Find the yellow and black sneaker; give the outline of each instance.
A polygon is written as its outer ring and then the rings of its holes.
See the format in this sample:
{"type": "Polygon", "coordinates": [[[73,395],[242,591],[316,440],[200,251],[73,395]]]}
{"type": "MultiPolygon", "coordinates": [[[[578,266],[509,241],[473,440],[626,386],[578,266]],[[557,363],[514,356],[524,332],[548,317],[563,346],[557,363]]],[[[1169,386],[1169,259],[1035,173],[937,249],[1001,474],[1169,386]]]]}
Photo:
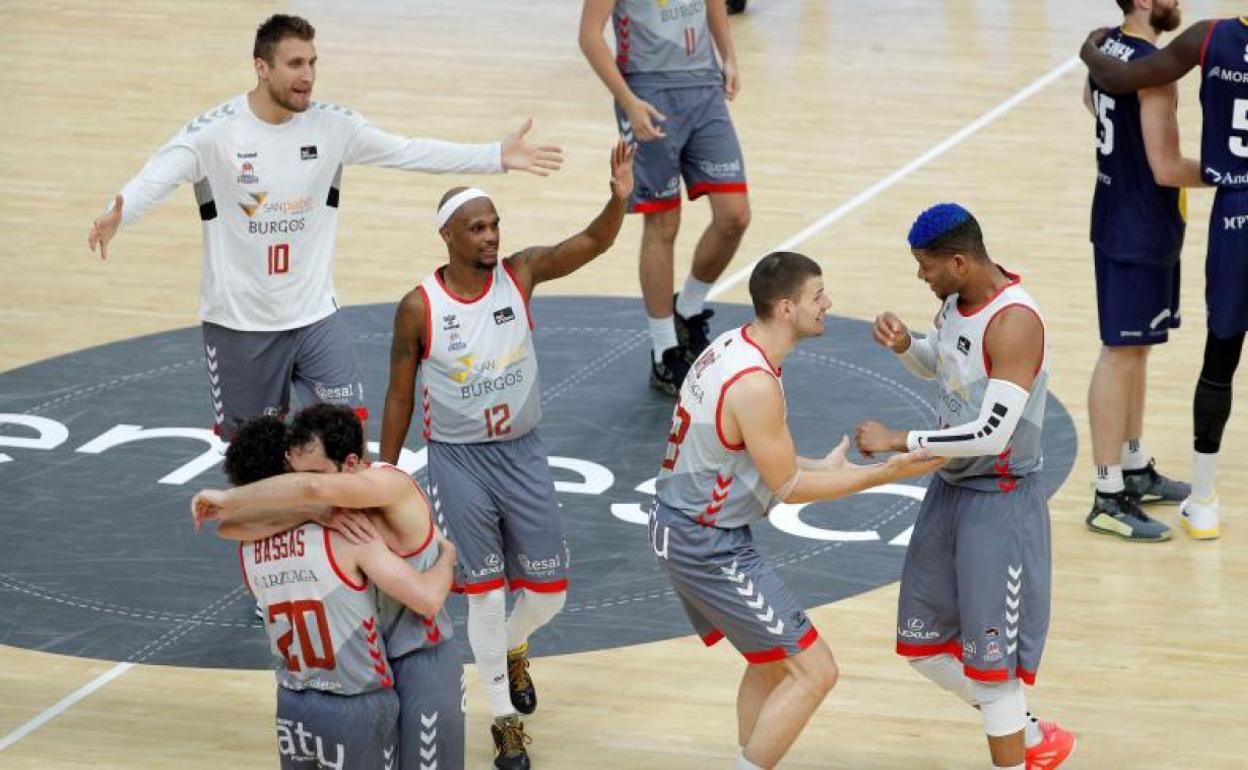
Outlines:
{"type": "Polygon", "coordinates": [[[528,646],[527,642],[519,647],[508,652],[508,677],[511,702],[519,713],[527,715],[531,714],[535,711],[537,702],[535,689],[528,672],[529,664],[527,653],[528,646]]]}
{"type": "Polygon", "coordinates": [[[516,714],[505,717],[496,718],[491,726],[491,730],[496,752],[493,764],[497,770],[530,770],[530,761],[525,747],[532,740],[524,731],[523,724],[516,714]]]}
{"type": "Polygon", "coordinates": [[[1114,535],[1135,542],[1159,542],[1169,540],[1171,536],[1170,528],[1145,514],[1141,509],[1135,498],[1125,491],[1113,493],[1095,492],[1093,508],[1086,519],[1087,526],[1095,532],[1114,535]]]}

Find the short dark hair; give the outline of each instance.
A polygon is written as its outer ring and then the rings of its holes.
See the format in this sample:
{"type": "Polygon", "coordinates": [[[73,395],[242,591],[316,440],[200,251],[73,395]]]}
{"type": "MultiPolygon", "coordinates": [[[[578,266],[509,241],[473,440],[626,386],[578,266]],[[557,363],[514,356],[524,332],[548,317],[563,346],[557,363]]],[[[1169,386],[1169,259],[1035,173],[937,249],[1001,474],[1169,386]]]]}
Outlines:
{"type": "Polygon", "coordinates": [[[916,251],[932,254],[939,256],[960,253],[978,260],[986,260],[988,257],[981,228],[977,220],[969,212],[963,221],[929,240],[920,247],[915,247],[916,251]]]}
{"type": "Polygon", "coordinates": [[[783,299],[795,299],[803,286],[809,278],[823,275],[821,268],[813,259],[796,252],[780,251],[771,253],[762,258],[752,271],[749,281],[749,290],[756,317],[763,319],[770,318],[777,302],[783,299]]]}
{"type": "Polygon", "coordinates": [[[274,14],[257,27],[253,48],[253,59],[262,59],[270,65],[274,65],[274,54],[281,41],[288,37],[294,37],[308,42],[315,38],[315,28],[305,19],[298,16],[282,14],[274,14]]]}
{"type": "Polygon", "coordinates": [[[1116,0],[1117,4],[1125,15],[1131,13],[1135,10],[1135,0],[1116,0]]]}
{"type": "Polygon", "coordinates": [[[239,429],[230,442],[225,455],[224,472],[232,485],[241,486],[285,473],[289,470],[286,463],[285,454],[287,447],[287,427],[280,417],[272,416],[262,416],[250,420],[239,429]]]}
{"type": "Polygon", "coordinates": [[[319,439],[328,458],[340,467],[351,453],[362,459],[365,453],[365,443],[363,427],[357,412],[348,406],[323,403],[307,407],[297,414],[290,427],[288,435],[288,448],[304,448],[315,439],[319,439]]]}

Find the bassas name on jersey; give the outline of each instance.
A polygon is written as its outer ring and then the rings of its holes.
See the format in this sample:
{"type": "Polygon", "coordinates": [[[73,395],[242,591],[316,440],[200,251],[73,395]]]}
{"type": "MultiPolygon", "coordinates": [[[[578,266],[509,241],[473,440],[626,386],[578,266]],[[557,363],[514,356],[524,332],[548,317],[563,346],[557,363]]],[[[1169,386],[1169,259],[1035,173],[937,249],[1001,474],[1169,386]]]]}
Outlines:
{"type": "Polygon", "coordinates": [[[302,557],[305,553],[303,529],[301,528],[276,534],[267,538],[252,542],[254,561],[257,564],[294,557],[302,557]]]}

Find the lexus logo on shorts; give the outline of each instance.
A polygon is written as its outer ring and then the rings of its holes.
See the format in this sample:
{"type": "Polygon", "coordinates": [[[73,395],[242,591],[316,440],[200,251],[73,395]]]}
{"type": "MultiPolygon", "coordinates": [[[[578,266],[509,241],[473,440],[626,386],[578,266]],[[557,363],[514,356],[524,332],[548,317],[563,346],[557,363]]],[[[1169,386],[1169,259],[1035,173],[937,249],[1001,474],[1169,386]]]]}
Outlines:
{"type": "Polygon", "coordinates": [[[907,624],[908,628],[913,631],[919,631],[923,629],[925,625],[921,619],[915,618],[910,618],[907,624]]]}
{"type": "Polygon", "coordinates": [[[496,325],[499,325],[513,321],[515,317],[514,311],[510,305],[499,310],[495,311],[493,315],[496,325]]]}

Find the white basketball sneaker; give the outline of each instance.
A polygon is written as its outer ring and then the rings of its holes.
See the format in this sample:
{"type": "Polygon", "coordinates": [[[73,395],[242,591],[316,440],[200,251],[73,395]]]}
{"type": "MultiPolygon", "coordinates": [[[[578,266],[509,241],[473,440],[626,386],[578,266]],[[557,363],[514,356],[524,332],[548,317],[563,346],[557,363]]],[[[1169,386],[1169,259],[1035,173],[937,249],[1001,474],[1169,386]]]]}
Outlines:
{"type": "Polygon", "coordinates": [[[1205,500],[1198,500],[1189,496],[1181,502],[1179,509],[1181,526],[1193,539],[1202,540],[1211,540],[1220,538],[1219,516],[1220,510],[1218,498],[1214,496],[1205,500]]]}

